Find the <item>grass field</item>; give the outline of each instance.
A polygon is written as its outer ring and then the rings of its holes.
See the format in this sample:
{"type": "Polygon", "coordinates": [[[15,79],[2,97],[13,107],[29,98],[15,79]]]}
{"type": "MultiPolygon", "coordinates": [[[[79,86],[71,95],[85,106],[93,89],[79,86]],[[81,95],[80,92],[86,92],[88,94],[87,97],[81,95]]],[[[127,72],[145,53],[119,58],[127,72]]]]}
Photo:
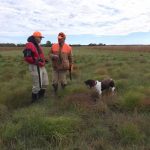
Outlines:
{"type": "MultiPolygon", "coordinates": [[[[78,150],[150,150],[150,50],[150,46],[118,46],[90,47],[73,47],[74,59],[75,64],[72,74],[73,81],[69,81],[69,75],[68,78],[68,85],[65,91],[59,90],[58,97],[54,96],[54,95],[50,84],[46,92],[46,97],[37,103],[31,104],[31,95],[32,81],[28,70],[28,66],[23,60],[22,48],[10,48],[0,47],[0,81],[1,85],[0,92],[0,149],[5,150],[78,150]],[[116,83],[116,92],[113,96],[106,93],[99,101],[94,91],[90,91],[84,84],[85,80],[90,78],[99,80],[110,77],[114,79],[116,83]],[[95,98],[98,100],[95,102],[95,98]]],[[[46,66],[51,84],[51,62],[46,66]]],[[[44,49],[46,56],[48,53],[48,48],[44,49]]]]}

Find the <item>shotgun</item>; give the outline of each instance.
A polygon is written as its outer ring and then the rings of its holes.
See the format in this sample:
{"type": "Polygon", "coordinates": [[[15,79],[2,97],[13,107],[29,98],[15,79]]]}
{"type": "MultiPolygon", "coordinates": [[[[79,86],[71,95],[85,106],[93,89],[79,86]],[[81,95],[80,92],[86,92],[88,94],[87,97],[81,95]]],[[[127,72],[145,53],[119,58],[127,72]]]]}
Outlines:
{"type": "Polygon", "coordinates": [[[37,68],[39,80],[39,84],[40,90],[42,88],[41,83],[41,79],[40,72],[40,68],[37,63],[37,68]]]}
{"type": "Polygon", "coordinates": [[[71,70],[71,66],[70,64],[69,71],[69,77],[71,81],[72,79],[72,75],[71,70]]]}

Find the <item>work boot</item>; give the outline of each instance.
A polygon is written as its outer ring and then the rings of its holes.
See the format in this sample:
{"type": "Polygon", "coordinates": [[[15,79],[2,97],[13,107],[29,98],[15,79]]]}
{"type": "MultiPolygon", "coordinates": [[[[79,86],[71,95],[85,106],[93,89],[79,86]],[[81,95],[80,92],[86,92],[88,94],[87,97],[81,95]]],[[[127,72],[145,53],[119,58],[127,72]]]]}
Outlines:
{"type": "Polygon", "coordinates": [[[65,89],[66,85],[67,84],[62,84],[61,82],[61,86],[63,90],[65,89]]]}
{"type": "Polygon", "coordinates": [[[39,96],[38,93],[32,93],[32,102],[31,100],[32,103],[38,100],[39,96]]]}
{"type": "Polygon", "coordinates": [[[55,95],[57,92],[58,88],[58,84],[52,84],[54,91],[55,95]]]}
{"type": "Polygon", "coordinates": [[[43,98],[45,93],[45,89],[41,89],[38,94],[39,94],[39,98],[43,98]]]}

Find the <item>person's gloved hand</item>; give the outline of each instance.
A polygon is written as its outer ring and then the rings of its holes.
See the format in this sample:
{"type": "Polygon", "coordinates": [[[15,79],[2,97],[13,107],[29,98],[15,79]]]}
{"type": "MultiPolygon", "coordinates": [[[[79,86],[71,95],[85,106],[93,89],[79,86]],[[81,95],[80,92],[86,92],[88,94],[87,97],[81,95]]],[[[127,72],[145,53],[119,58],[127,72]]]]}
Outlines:
{"type": "Polygon", "coordinates": [[[45,59],[45,60],[46,65],[49,61],[48,59],[45,59]]]}
{"type": "Polygon", "coordinates": [[[38,58],[39,63],[40,62],[44,62],[42,58],[38,58]]]}
{"type": "Polygon", "coordinates": [[[42,58],[38,58],[36,59],[35,60],[35,64],[38,65],[40,61],[42,64],[44,62],[42,58]]]}
{"type": "Polygon", "coordinates": [[[53,60],[58,60],[59,59],[58,55],[53,54],[51,55],[52,59],[53,60]]]}

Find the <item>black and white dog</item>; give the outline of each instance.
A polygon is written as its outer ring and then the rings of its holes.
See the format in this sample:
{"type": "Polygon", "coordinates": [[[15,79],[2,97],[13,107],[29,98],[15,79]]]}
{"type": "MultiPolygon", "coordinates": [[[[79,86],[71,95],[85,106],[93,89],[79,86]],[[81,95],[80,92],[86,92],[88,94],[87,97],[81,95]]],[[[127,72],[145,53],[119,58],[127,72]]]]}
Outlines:
{"type": "Polygon", "coordinates": [[[95,88],[99,95],[100,96],[104,90],[109,90],[110,88],[113,93],[115,90],[115,84],[113,80],[111,79],[105,79],[101,81],[89,79],[89,80],[84,81],[85,84],[90,88],[95,88]]]}

